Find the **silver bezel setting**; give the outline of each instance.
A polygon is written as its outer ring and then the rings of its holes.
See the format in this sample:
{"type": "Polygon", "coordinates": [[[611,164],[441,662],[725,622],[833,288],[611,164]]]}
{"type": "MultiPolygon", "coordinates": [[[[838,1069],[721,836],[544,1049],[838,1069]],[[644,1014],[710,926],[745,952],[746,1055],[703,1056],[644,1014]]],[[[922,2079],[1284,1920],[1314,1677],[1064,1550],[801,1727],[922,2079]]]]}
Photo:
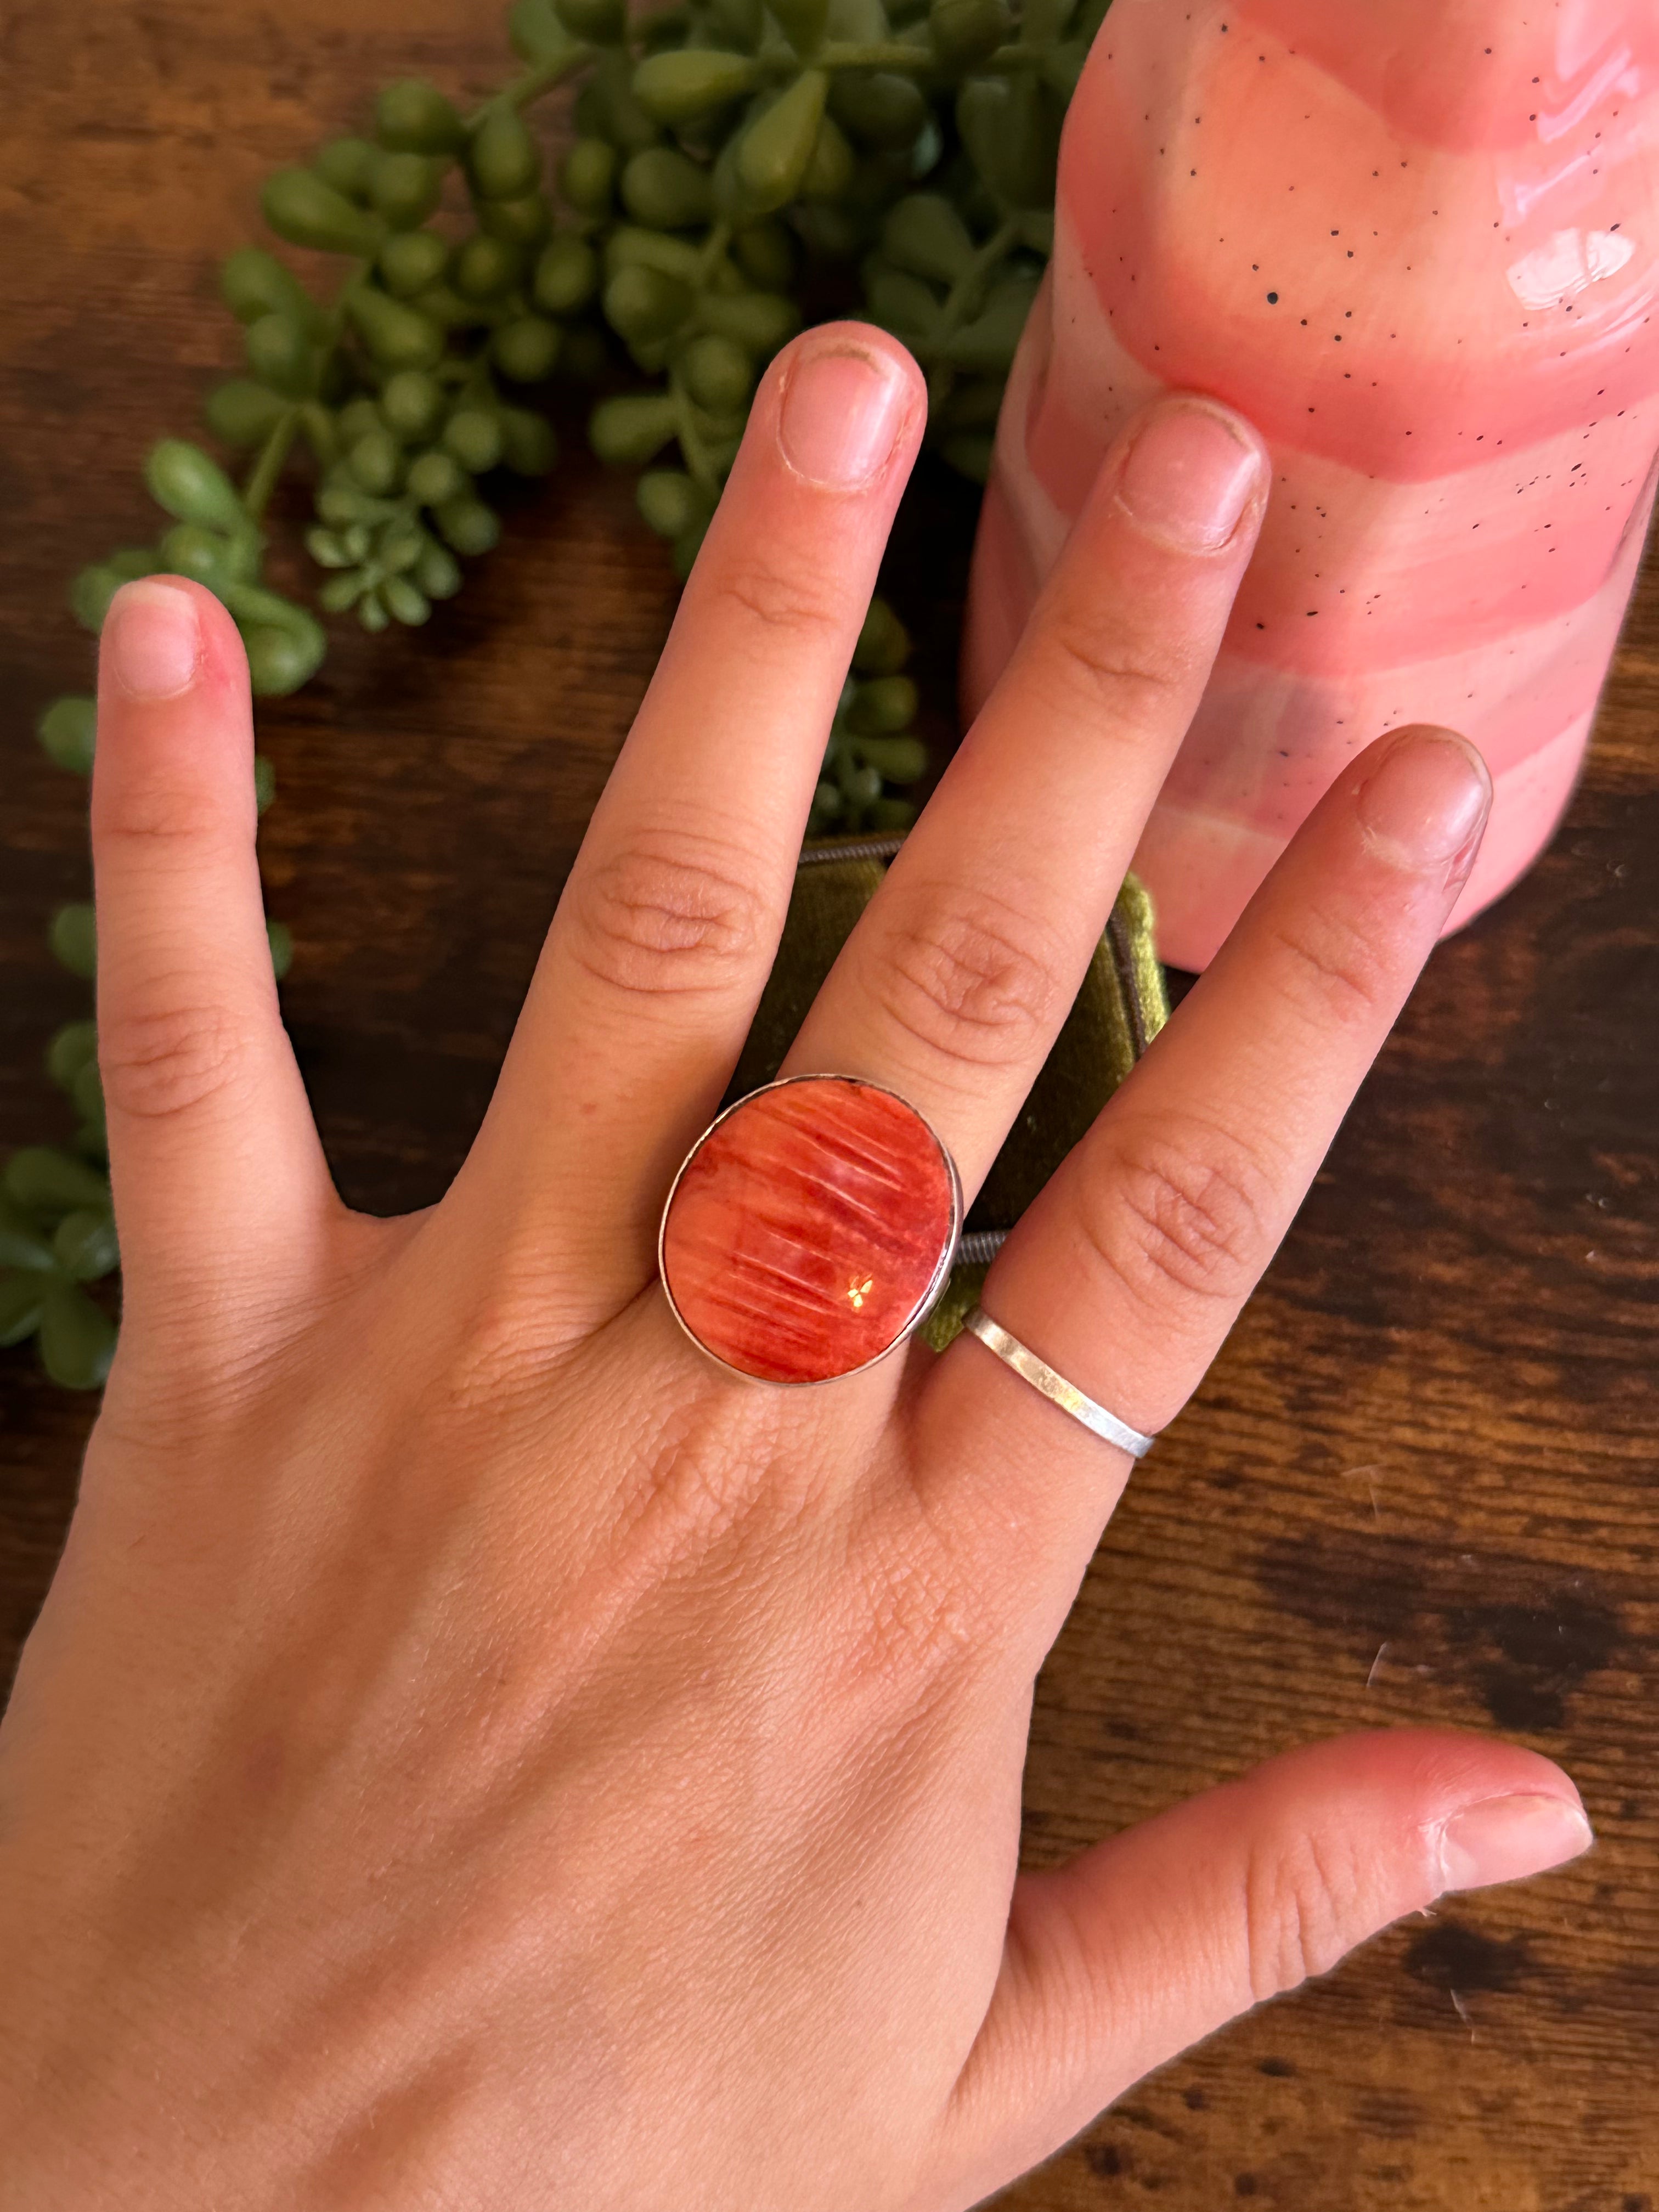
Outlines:
{"type": "Polygon", "coordinates": [[[902,1093],[869,1079],[838,1073],[817,1073],[777,1079],[750,1091],[726,1108],[696,1139],[677,1171],[661,1210],[657,1249],[659,1279],[672,1315],[687,1339],[711,1362],[745,1382],[775,1389],[817,1389],[866,1373],[891,1356],[913,1337],[937,1305],[949,1281],[962,1237],[965,1209],[959,1173],[951,1153],[931,1121],[902,1093]],[[902,1330],[884,1349],[860,1365],[836,1375],[792,1381],[755,1375],[736,1365],[710,1347],[696,1334],[680,1310],[670,1286],[665,1262],[665,1243],[669,1217],[682,1179],[708,1139],[732,1116],[769,1092],[794,1086],[837,1082],[884,1095],[903,1107],[927,1130],[945,1164],[951,1191],[951,1212],[949,1235],[931,1279],[902,1330]]]}

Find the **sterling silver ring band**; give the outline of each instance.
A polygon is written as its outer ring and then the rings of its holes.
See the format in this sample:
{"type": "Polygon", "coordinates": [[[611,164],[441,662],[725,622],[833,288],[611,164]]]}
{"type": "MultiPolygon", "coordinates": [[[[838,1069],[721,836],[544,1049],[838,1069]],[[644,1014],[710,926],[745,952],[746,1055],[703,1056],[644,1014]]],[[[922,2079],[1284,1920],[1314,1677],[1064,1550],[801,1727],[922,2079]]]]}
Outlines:
{"type": "Polygon", "coordinates": [[[1156,1439],[1135,1431],[1059,1375],[1021,1342],[976,1306],[963,1326],[1017,1375],[1093,1433],[1139,1460],[1150,1452],[1156,1439]]]}

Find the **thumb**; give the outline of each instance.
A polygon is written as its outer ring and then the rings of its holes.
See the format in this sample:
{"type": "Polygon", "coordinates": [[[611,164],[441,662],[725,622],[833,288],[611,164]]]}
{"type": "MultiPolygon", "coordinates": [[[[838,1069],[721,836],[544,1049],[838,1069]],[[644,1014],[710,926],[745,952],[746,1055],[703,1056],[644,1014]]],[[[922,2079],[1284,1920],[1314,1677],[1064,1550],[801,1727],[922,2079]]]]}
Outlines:
{"type": "Polygon", "coordinates": [[[1058,1871],[1023,1876],[1017,1885],[999,1988],[957,2093],[966,2172],[988,2190],[1051,2154],[1132,2083],[1240,2013],[1332,1968],[1350,1949],[1444,1893],[1519,1879],[1575,1858],[1594,1836],[1571,1780],[1541,1756],[1480,1737],[1406,1730],[1348,1737],[1294,1752],[1099,1844],[1058,1871]]]}

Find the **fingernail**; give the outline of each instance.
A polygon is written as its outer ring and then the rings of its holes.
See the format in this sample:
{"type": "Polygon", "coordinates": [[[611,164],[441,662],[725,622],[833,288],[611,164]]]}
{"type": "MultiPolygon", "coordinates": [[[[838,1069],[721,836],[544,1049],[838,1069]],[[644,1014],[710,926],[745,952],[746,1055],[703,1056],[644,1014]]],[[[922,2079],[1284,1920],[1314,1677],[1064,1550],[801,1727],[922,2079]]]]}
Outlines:
{"type": "Polygon", "coordinates": [[[1125,461],[1116,495],[1120,502],[1141,528],[1181,551],[1217,551],[1230,542],[1259,486],[1262,471],[1261,450],[1224,413],[1190,401],[1177,401],[1163,407],[1143,426],[1125,461]]]}
{"type": "Polygon", "coordinates": [[[194,598],[186,591],[159,580],[148,579],[125,585],[113,599],[102,631],[101,653],[104,667],[132,698],[158,700],[175,696],[188,688],[195,675],[200,652],[200,626],[194,598]]]}
{"type": "Polygon", "coordinates": [[[843,341],[805,353],[790,367],[782,397],[778,434],[784,458],[797,473],[828,489],[850,493],[872,481],[891,455],[900,430],[907,398],[906,383],[893,362],[843,341]]]}
{"type": "Polygon", "coordinates": [[[1442,1880],[1446,1891],[1470,1890],[1536,1875],[1579,1856],[1595,1842],[1594,1832],[1583,1810],[1571,1801],[1545,1795],[1516,1795],[1480,1802],[1455,1814],[1441,1832],[1440,1850],[1442,1880]]]}
{"type": "Polygon", "coordinates": [[[1462,880],[1473,865],[1492,803],[1491,779],[1481,755],[1462,738],[1445,730],[1413,729],[1397,738],[1358,793],[1358,811],[1368,848],[1394,866],[1421,873],[1444,867],[1448,882],[1462,880]]]}

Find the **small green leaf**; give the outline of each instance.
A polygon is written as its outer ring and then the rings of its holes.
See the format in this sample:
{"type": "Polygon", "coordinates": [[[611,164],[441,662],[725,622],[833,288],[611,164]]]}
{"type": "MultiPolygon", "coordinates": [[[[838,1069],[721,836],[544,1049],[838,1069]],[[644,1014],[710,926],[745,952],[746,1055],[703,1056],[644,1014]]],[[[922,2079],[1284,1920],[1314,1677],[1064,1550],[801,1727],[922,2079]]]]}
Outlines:
{"type": "Polygon", "coordinates": [[[99,1389],[107,1376],[115,1348],[116,1331],[113,1322],[76,1283],[58,1280],[48,1283],[40,1327],[40,1347],[42,1362],[50,1377],[63,1387],[78,1389],[99,1389]]]}
{"type": "Polygon", "coordinates": [[[1008,40],[1013,29],[1013,15],[1003,0],[933,0],[928,11],[928,32],[934,50],[943,67],[952,73],[965,72],[977,67],[1008,40]]]}
{"type": "Polygon", "coordinates": [[[672,125],[692,122],[749,94],[762,80],[757,64],[746,57],[720,51],[684,49],[650,55],[640,64],[633,74],[632,90],[640,105],[657,121],[672,125]]]}
{"type": "Polygon", "coordinates": [[[544,194],[538,190],[517,198],[485,200],[476,203],[480,226],[485,234],[503,242],[528,249],[540,245],[551,228],[551,212],[544,194]]]}
{"type": "Polygon", "coordinates": [[[9,1347],[22,1342],[36,1332],[44,1310],[46,1285],[40,1273],[17,1271],[0,1270],[0,1347],[9,1347]]]}
{"type": "Polygon", "coordinates": [[[882,234],[882,252],[897,268],[937,284],[949,286],[962,276],[974,258],[975,248],[972,235],[952,203],[939,193],[916,193],[902,198],[889,213],[882,234]]]}
{"type": "Polygon", "coordinates": [[[368,491],[378,496],[387,496],[397,490],[404,476],[404,458],[402,449],[389,430],[378,424],[351,445],[345,463],[354,478],[368,491]]]}
{"type": "Polygon", "coordinates": [[[0,1190],[0,1267],[34,1273],[48,1272],[56,1265],[49,1237],[42,1232],[37,1222],[0,1190]]]}
{"type": "Polygon", "coordinates": [[[415,308],[374,288],[366,286],[355,289],[347,297],[347,312],[378,362],[389,371],[407,368],[431,369],[444,354],[444,333],[440,325],[415,308]]]}
{"type": "Polygon", "coordinates": [[[459,590],[464,578],[459,564],[446,549],[434,541],[428,541],[413,571],[416,583],[429,599],[436,600],[450,599],[459,590]]]}
{"type": "Polygon", "coordinates": [[[800,311],[794,301],[782,295],[769,291],[721,295],[705,294],[697,302],[695,321],[700,329],[731,338],[759,359],[769,359],[800,328],[800,311]]]}
{"type": "Polygon", "coordinates": [[[388,151],[377,155],[370,179],[370,195],[374,206],[396,232],[417,228],[435,210],[441,198],[445,162],[413,151],[388,151]]]}
{"type": "Polygon", "coordinates": [[[263,211],[271,229],[289,242],[318,250],[356,255],[366,258],[373,255],[383,234],[381,224],[308,169],[289,168],[278,172],[267,181],[262,198],[263,211]]]}
{"type": "Polygon", "coordinates": [[[405,576],[395,574],[386,579],[380,587],[381,598],[388,611],[395,620],[406,626],[419,626],[429,619],[432,605],[423,593],[405,576]]]}
{"type": "Polygon", "coordinates": [[[679,361],[679,372],[685,388],[696,404],[715,417],[731,417],[746,409],[754,384],[754,364],[745,350],[728,337],[710,334],[696,337],[685,349],[679,361]]]}
{"type": "Polygon", "coordinates": [[[387,238],[380,248],[376,264],[386,289],[400,300],[409,300],[438,282],[448,263],[448,250],[443,240],[433,232],[417,229],[397,233],[387,238]]]}
{"type": "Polygon", "coordinates": [[[572,207],[583,214],[608,213],[617,173],[618,158],[617,149],[602,137],[579,137],[565,157],[559,172],[560,191],[572,207]]]}
{"type": "Polygon", "coordinates": [[[325,318],[295,275],[274,256],[261,247],[247,246],[233,252],[222,266],[221,281],[222,295],[238,320],[247,325],[266,313],[279,313],[313,330],[319,329],[325,318]]]}
{"type": "Polygon", "coordinates": [[[405,483],[407,495],[421,506],[432,507],[460,495],[468,489],[466,472],[451,453],[435,447],[417,455],[410,464],[405,483]]]}
{"type": "Polygon", "coordinates": [[[443,448],[469,473],[477,476],[497,465],[502,456],[503,437],[498,416],[483,406],[467,405],[458,408],[447,422],[442,437],[443,448]]]}
{"type": "Polygon", "coordinates": [[[908,729],[918,712],[919,698],[916,684],[902,674],[876,678],[859,684],[845,718],[848,728],[868,735],[896,733],[908,729]]]}
{"type": "Polygon", "coordinates": [[[76,902],[60,907],[54,917],[50,932],[51,948],[60,963],[74,974],[89,981],[96,976],[96,930],[94,909],[90,903],[76,902]]]}
{"type": "Polygon", "coordinates": [[[226,585],[222,598],[242,630],[248,657],[252,689],[260,696],[285,696],[304,684],[320,665],[326,651],[326,634],[308,611],[264,588],[243,582],[226,585]]]}
{"type": "Polygon", "coordinates": [[[255,377],[285,399],[304,398],[312,393],[316,379],[319,356],[309,334],[299,321],[280,312],[271,312],[247,325],[244,343],[248,364],[255,377]]]}
{"type": "Polygon", "coordinates": [[[648,527],[665,538],[676,539],[707,523],[713,512],[713,500],[681,470],[657,470],[642,474],[636,487],[636,504],[648,527]]]}
{"type": "Polygon", "coordinates": [[[623,203],[632,220],[650,228],[672,230],[706,224],[714,218],[714,191],[709,171],[674,147],[660,146],[646,149],[633,155],[623,170],[619,185],[623,203]]]}
{"type": "Polygon", "coordinates": [[[823,36],[828,12],[828,0],[766,0],[769,11],[799,54],[807,55],[814,52],[823,36]]]}
{"type": "Polygon", "coordinates": [[[90,773],[94,754],[97,712],[95,701],[90,697],[74,696],[59,699],[46,708],[37,724],[37,736],[44,750],[58,766],[83,775],[90,773]]]}
{"type": "Polygon", "coordinates": [[[751,121],[736,143],[735,165],[736,173],[754,211],[763,212],[781,208],[797,195],[811,161],[823,120],[830,80],[821,70],[805,70],[751,121]]]}
{"type": "Polygon", "coordinates": [[[686,286],[648,267],[635,265],[621,268],[607,283],[602,300],[605,319],[629,345],[647,345],[665,340],[681,329],[692,312],[694,295],[686,286]]]}
{"type": "Polygon", "coordinates": [[[466,298],[481,301],[493,301],[517,283],[524,266],[523,251],[508,242],[482,233],[468,240],[457,255],[452,273],[455,289],[466,298]]]}
{"type": "Polygon", "coordinates": [[[558,451],[557,441],[551,425],[543,416],[528,409],[502,408],[498,417],[503,442],[502,461],[517,474],[528,477],[545,476],[556,464],[558,451]]]}
{"type": "Polygon", "coordinates": [[[694,291],[702,277],[701,250],[690,241],[635,226],[621,225],[612,231],[605,243],[603,264],[607,279],[624,268],[642,267],[670,277],[694,291]]]}
{"type": "Polygon", "coordinates": [[[473,187],[481,198],[511,201],[532,191],[541,178],[541,153],[519,112],[511,107],[495,107],[488,112],[472,135],[467,149],[467,167],[473,187]]]}
{"type": "Polygon", "coordinates": [[[46,1070],[55,1084],[67,1091],[71,1089],[82,1069],[96,1058],[97,1037],[95,1021],[88,1019],[65,1024],[54,1034],[46,1054],[46,1070]]]}
{"type": "Polygon", "coordinates": [[[626,25],[626,0],[555,0],[556,13],[568,31],[577,39],[598,45],[616,45],[623,40],[626,25]]]}
{"type": "Polygon", "coordinates": [[[447,544],[462,556],[476,557],[492,550],[499,541],[501,528],[497,515],[475,497],[465,496],[441,503],[434,511],[434,520],[447,544]]]}
{"type": "Polygon", "coordinates": [[[58,1224],[53,1237],[53,1252],[59,1266],[77,1281],[97,1281],[113,1271],[120,1262],[113,1220],[107,1211],[88,1208],[70,1212],[58,1224]]]}
{"type": "Polygon", "coordinates": [[[538,314],[520,314],[499,326],[489,344],[489,359],[516,385],[541,385],[553,372],[553,364],[560,356],[560,326],[538,314]]]}
{"type": "Polygon", "coordinates": [[[1038,209],[1053,204],[1062,106],[1054,94],[1030,78],[976,77],[965,85],[957,102],[957,125],[980,175],[1003,203],[1014,209],[1038,209]]]}
{"type": "Polygon", "coordinates": [[[263,441],[289,410],[283,396],[266,385],[249,378],[234,378],[218,386],[209,395],[204,410],[210,426],[216,436],[232,447],[248,447],[263,441]]]}
{"type": "Polygon", "coordinates": [[[251,689],[256,697],[287,696],[298,690],[313,675],[323,657],[324,647],[313,651],[290,629],[254,624],[242,632],[249,667],[251,689]]]}
{"type": "Polygon", "coordinates": [[[349,199],[361,203],[368,198],[378,150],[374,143],[353,135],[327,142],[313,158],[312,168],[327,184],[349,199]]]}
{"type": "Polygon", "coordinates": [[[236,550],[231,540],[221,532],[194,523],[179,523],[165,534],[159,547],[165,567],[171,572],[190,577],[216,592],[236,574],[236,550]]]}
{"type": "Polygon", "coordinates": [[[54,1147],[32,1146],[14,1152],[7,1163],[0,1185],[11,1202],[28,1213],[56,1218],[79,1209],[109,1211],[110,1194],[108,1179],[73,1155],[54,1147]]]}
{"type": "Polygon", "coordinates": [[[926,97],[912,79],[893,71],[840,71],[836,76],[830,96],[830,108],[837,121],[860,142],[880,151],[901,152],[912,147],[929,120],[930,112],[926,97]]]}
{"type": "Polygon", "coordinates": [[[1012,276],[994,286],[980,315],[940,343],[939,351],[953,367],[978,374],[1005,374],[1010,368],[1037,290],[1036,279],[1012,276]]]}
{"type": "Polygon", "coordinates": [[[675,434],[679,416],[672,398],[656,395],[624,395],[601,401],[590,419],[589,435],[593,450],[602,460],[617,465],[641,465],[650,460],[675,434]]]}
{"type": "Polygon", "coordinates": [[[508,19],[509,38],[515,52],[524,59],[541,65],[556,65],[568,58],[574,59],[579,50],[556,15],[550,0],[516,0],[508,19]]]}
{"type": "Polygon", "coordinates": [[[853,654],[853,665],[861,675],[883,676],[896,674],[910,654],[911,643],[908,632],[889,604],[879,596],[872,599],[853,654]]]}
{"type": "Polygon", "coordinates": [[[887,783],[908,784],[919,781],[927,772],[929,757],[923,743],[910,735],[861,738],[857,742],[859,750],[866,764],[874,768],[887,783]]]}
{"type": "Polygon", "coordinates": [[[458,151],[465,136],[461,116],[439,88],[425,80],[410,77],[383,88],[376,102],[375,133],[383,148],[430,155],[458,151]]]}
{"type": "Polygon", "coordinates": [[[571,313],[582,307],[598,289],[599,271],[597,258],[586,240],[568,234],[551,240],[543,252],[535,269],[532,289],[537,305],[550,314],[571,313]]]}

